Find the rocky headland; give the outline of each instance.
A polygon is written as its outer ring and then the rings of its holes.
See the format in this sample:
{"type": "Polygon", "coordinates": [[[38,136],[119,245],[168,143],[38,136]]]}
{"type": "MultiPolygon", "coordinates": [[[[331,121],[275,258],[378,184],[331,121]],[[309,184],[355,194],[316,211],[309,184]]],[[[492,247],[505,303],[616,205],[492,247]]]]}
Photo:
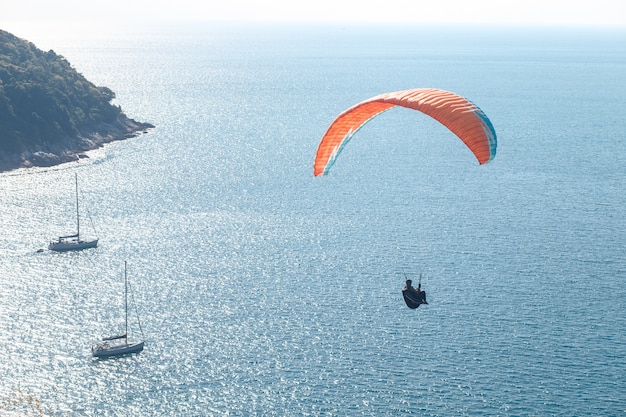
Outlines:
{"type": "Polygon", "coordinates": [[[52,51],[44,52],[31,43],[0,29],[0,172],[24,167],[43,166],[52,166],[85,157],[85,152],[98,148],[107,143],[136,136],[155,126],[151,124],[135,121],[124,114],[119,106],[110,103],[116,96],[108,87],[97,87],[74,69],[66,59],[52,51]]]}

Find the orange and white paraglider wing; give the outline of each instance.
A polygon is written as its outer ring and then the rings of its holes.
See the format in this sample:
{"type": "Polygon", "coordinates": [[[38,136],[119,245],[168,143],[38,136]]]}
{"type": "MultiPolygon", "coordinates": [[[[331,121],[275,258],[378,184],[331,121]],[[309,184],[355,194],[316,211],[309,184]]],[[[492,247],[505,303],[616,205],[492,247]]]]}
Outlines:
{"type": "Polygon", "coordinates": [[[330,126],[319,145],[318,148],[314,166],[314,175],[317,176],[328,173],[342,149],[359,129],[370,120],[379,114],[395,106],[394,104],[376,101],[364,101],[346,110],[339,115],[330,126]]]}
{"type": "Polygon", "coordinates": [[[497,143],[496,134],[492,124],[483,111],[468,100],[454,93],[442,90],[429,88],[423,88],[389,93],[380,95],[364,101],[350,108],[339,115],[331,125],[319,144],[314,165],[314,176],[327,174],[335,161],[339,153],[351,138],[363,125],[376,116],[392,107],[399,106],[416,110],[428,115],[438,121],[459,137],[473,153],[481,165],[495,158],[497,143]]]}

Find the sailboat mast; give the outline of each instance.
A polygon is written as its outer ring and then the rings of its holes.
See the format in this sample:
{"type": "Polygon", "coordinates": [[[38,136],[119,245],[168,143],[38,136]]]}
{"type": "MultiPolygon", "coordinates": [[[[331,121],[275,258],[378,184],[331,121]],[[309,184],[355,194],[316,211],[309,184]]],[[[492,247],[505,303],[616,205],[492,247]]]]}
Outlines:
{"type": "Polygon", "coordinates": [[[77,173],[75,173],[75,177],[76,197],[76,207],[77,227],[77,240],[80,241],[80,226],[79,207],[78,186],[77,173]]]}
{"type": "Polygon", "coordinates": [[[125,340],[127,344],[128,342],[128,293],[127,272],[127,261],[125,261],[124,275],[125,279],[125,340]]]}

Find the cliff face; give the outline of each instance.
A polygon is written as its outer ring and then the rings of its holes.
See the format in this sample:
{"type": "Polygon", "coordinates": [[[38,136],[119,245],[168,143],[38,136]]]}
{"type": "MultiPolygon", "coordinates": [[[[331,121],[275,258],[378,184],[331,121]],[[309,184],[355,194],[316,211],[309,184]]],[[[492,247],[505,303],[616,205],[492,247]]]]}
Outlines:
{"type": "Polygon", "coordinates": [[[119,106],[111,105],[114,94],[108,87],[97,87],[82,76],[61,56],[52,51],[44,52],[29,42],[18,38],[7,32],[0,30],[0,171],[32,166],[49,166],[77,159],[84,152],[101,146],[106,143],[131,137],[154,126],[148,123],[141,123],[126,117],[119,106]]]}

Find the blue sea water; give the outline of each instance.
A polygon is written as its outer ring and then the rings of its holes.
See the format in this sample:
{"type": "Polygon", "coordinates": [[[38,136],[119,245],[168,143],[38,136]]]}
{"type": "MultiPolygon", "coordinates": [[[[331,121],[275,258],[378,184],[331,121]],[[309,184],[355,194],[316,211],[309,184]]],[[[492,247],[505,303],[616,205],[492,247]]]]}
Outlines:
{"type": "Polygon", "coordinates": [[[44,49],[53,49],[95,84],[111,87],[127,116],[156,125],[149,133],[96,150],[79,163],[0,173],[0,415],[172,416],[626,416],[626,117],[626,31],[593,29],[318,26],[242,26],[222,24],[131,28],[86,36],[13,31],[44,49]],[[436,122],[416,112],[395,108],[364,127],[350,142],[327,177],[313,178],[312,166],[317,144],[333,118],[347,107],[380,93],[419,87],[439,87],[468,97],[488,114],[499,136],[498,153],[493,162],[481,167],[461,142],[436,122]],[[141,354],[110,360],[93,360],[90,355],[91,342],[122,329],[123,263],[126,259],[147,347],[141,354]],[[74,172],[79,176],[83,233],[100,238],[99,248],[76,253],[36,252],[51,239],[74,229],[74,172]],[[410,311],[400,297],[405,275],[417,280],[421,273],[430,304],[410,311]]]}

